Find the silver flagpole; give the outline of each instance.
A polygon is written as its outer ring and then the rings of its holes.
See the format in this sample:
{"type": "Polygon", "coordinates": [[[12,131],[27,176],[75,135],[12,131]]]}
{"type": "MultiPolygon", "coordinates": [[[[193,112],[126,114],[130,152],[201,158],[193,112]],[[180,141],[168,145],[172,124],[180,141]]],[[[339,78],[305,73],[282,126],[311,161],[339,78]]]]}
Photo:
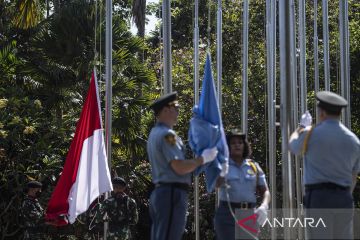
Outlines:
{"type": "Polygon", "coordinates": [[[350,129],[351,127],[351,122],[350,99],[350,70],[349,47],[349,37],[348,14],[348,0],[339,0],[339,19],[340,27],[339,25],[340,31],[340,58],[341,70],[340,68],[341,74],[341,94],[349,103],[348,107],[342,111],[342,120],[346,126],[350,129]]]}
{"type": "MultiPolygon", "coordinates": [[[[111,173],[111,154],[112,150],[111,146],[112,126],[112,68],[112,0],[106,0],[106,58],[106,110],[105,114],[106,132],[106,149],[108,160],[108,165],[111,173]]],[[[104,240],[108,239],[107,238],[107,234],[108,224],[106,221],[104,224],[104,240]]],[[[109,194],[110,193],[106,193],[104,198],[108,198],[109,194]]]]}
{"type": "Polygon", "coordinates": [[[172,74],[171,76],[172,68],[171,47],[171,12],[170,8],[171,4],[170,0],[163,0],[163,12],[162,16],[163,20],[163,41],[164,49],[163,53],[164,61],[164,94],[172,92],[172,74]]]}
{"type": "MultiPolygon", "coordinates": [[[[282,170],[283,192],[283,201],[284,217],[290,217],[290,213],[285,209],[290,209],[290,204],[291,194],[289,180],[291,176],[290,162],[291,160],[290,154],[288,148],[289,133],[291,121],[291,82],[293,81],[291,52],[292,38],[290,38],[292,25],[291,24],[291,1],[279,1],[279,10],[280,52],[280,102],[281,133],[282,143],[282,170]]],[[[284,228],[284,239],[290,239],[291,233],[289,228],[284,228]]]]}
{"type": "MultiPolygon", "coordinates": [[[[315,88],[315,92],[316,94],[319,90],[319,66],[318,61],[319,63],[318,56],[318,46],[317,19],[318,4],[317,0],[314,0],[314,38],[313,42],[314,46],[314,78],[315,84],[314,82],[315,88]]],[[[316,122],[318,122],[318,111],[316,111],[316,107],[315,106],[316,122]]],[[[316,106],[316,103],[315,104],[316,106]]]]}
{"type": "MultiPolygon", "coordinates": [[[[290,39],[290,52],[291,60],[290,65],[291,77],[290,81],[291,95],[291,108],[287,109],[292,111],[290,125],[290,132],[296,128],[298,121],[298,93],[297,89],[298,85],[297,80],[297,65],[296,52],[297,54],[296,45],[296,29],[295,4],[295,0],[290,0],[290,25],[289,29],[290,39]]],[[[296,156],[295,161],[295,169],[293,159],[290,156],[288,164],[288,182],[289,206],[289,212],[290,218],[294,217],[294,211],[295,201],[294,194],[298,187],[299,182],[297,180],[295,183],[295,189],[293,189],[294,185],[293,180],[293,173],[295,178],[299,177],[300,168],[299,164],[299,160],[296,156]],[[295,173],[292,172],[295,171],[295,173]]],[[[289,233],[292,239],[294,237],[294,233],[293,229],[289,228],[289,233]]]]}
{"type": "Polygon", "coordinates": [[[245,133],[249,132],[248,131],[248,37],[249,15],[249,0],[244,0],[243,7],[243,60],[242,79],[243,83],[242,90],[242,131],[245,133]]]}
{"type": "MultiPolygon", "coordinates": [[[[217,97],[218,99],[219,109],[220,115],[222,112],[222,1],[218,0],[217,21],[217,97]]],[[[220,202],[219,195],[220,190],[218,189],[217,188],[216,195],[215,208],[219,207],[220,202]]]]}
{"type": "Polygon", "coordinates": [[[326,91],[330,91],[330,74],[329,55],[329,35],[328,16],[328,0],[323,0],[322,3],[323,24],[323,41],[324,63],[324,73],[325,85],[325,89],[326,91]]]}
{"type": "Polygon", "coordinates": [[[198,21],[199,15],[198,17],[199,0],[195,0],[195,17],[194,36],[194,86],[195,94],[194,93],[195,100],[195,104],[198,104],[199,102],[199,32],[198,21]]]}
{"type": "MultiPolygon", "coordinates": [[[[307,89],[306,66],[306,30],[305,19],[306,15],[305,8],[305,0],[298,0],[299,14],[299,34],[300,56],[300,90],[301,94],[300,99],[300,114],[303,114],[307,109],[307,89]]],[[[296,187],[296,191],[297,217],[301,217],[302,211],[302,198],[303,194],[302,187],[302,175],[301,171],[302,167],[302,163],[301,159],[297,158],[295,160],[296,187]]],[[[299,239],[303,239],[303,233],[304,233],[302,228],[298,228],[298,233],[299,239]]],[[[297,119],[294,120],[297,121],[297,119]]]]}
{"type": "Polygon", "coordinates": [[[306,29],[305,20],[306,16],[305,9],[305,0],[299,0],[299,31],[300,53],[300,77],[301,89],[300,114],[304,113],[307,109],[307,88],[306,67],[306,29]]]}
{"type": "Polygon", "coordinates": [[[218,100],[220,113],[221,113],[222,101],[222,0],[218,0],[217,20],[217,84],[218,100]]]}
{"type": "MultiPolygon", "coordinates": [[[[194,93],[195,105],[198,105],[199,101],[199,35],[198,18],[199,0],[195,0],[195,10],[194,31],[194,93]]],[[[199,177],[195,175],[194,180],[194,203],[195,209],[194,207],[195,234],[195,239],[198,240],[200,239],[199,226],[199,177]]]]}
{"type": "MultiPolygon", "coordinates": [[[[268,103],[268,130],[269,152],[269,163],[270,183],[271,195],[273,200],[271,202],[271,220],[276,216],[276,161],[276,90],[275,86],[276,82],[276,19],[276,0],[266,0],[266,37],[267,47],[266,45],[267,53],[267,81],[268,103]]],[[[271,228],[271,239],[276,239],[276,228],[271,228]]]]}
{"type": "MultiPolygon", "coordinates": [[[[272,31],[272,48],[271,46],[272,51],[271,55],[272,59],[272,69],[271,67],[272,75],[271,73],[272,81],[272,97],[271,95],[272,101],[272,114],[271,118],[273,119],[271,123],[273,127],[272,140],[273,144],[272,145],[272,155],[273,161],[272,166],[270,169],[272,175],[271,184],[272,184],[271,195],[273,199],[276,199],[276,195],[277,191],[276,186],[276,168],[277,164],[276,157],[276,45],[277,47],[276,40],[276,31],[277,27],[276,10],[277,0],[271,0],[271,16],[272,28],[271,33],[272,31]]],[[[272,212],[272,216],[275,217],[276,215],[276,200],[271,202],[272,212]]],[[[277,238],[277,232],[274,227],[272,230],[271,236],[273,240],[277,238]]]]}

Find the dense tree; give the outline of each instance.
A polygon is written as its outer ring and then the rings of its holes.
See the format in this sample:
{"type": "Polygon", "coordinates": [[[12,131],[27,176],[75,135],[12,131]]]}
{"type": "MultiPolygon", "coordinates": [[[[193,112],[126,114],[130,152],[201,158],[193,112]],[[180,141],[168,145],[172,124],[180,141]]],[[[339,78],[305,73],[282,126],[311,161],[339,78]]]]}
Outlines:
{"type": "MultiPolygon", "coordinates": [[[[1,161],[0,188],[1,193],[0,203],[1,209],[0,218],[2,239],[6,238],[13,239],[21,235],[18,213],[24,184],[32,178],[44,182],[46,193],[43,202],[44,207],[60,173],[68,150],[87,90],[91,72],[94,66],[104,68],[104,55],[95,55],[95,43],[98,51],[104,48],[105,20],[101,19],[97,26],[97,39],[103,41],[94,43],[95,19],[100,17],[101,6],[96,13],[94,3],[78,0],[74,0],[66,3],[54,14],[27,29],[23,30],[12,24],[13,9],[11,3],[2,2],[3,11],[1,24],[3,31],[0,40],[0,59],[2,80],[0,84],[1,107],[0,120],[0,151],[1,161]]],[[[120,2],[114,16],[113,23],[114,38],[113,43],[113,105],[113,174],[123,174],[132,179],[130,171],[141,165],[145,151],[145,132],[143,128],[138,128],[139,123],[131,120],[141,112],[146,115],[145,109],[148,105],[154,76],[136,55],[146,47],[142,39],[133,36],[129,31],[128,23],[131,7],[120,2]],[[137,93],[139,85],[146,91],[140,97],[137,93]],[[123,165],[129,170],[124,172],[123,165]]],[[[104,100],[104,83],[103,74],[99,73],[99,78],[102,91],[101,95],[104,100]]],[[[139,181],[144,188],[145,195],[149,182],[143,172],[145,178],[139,181]]],[[[148,118],[144,117],[144,126],[148,118]]]]}

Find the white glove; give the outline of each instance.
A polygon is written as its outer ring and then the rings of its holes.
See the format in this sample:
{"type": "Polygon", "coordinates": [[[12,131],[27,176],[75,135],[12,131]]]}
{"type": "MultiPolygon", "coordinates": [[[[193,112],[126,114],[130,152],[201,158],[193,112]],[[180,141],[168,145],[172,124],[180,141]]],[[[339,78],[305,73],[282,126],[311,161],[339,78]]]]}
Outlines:
{"type": "Polygon", "coordinates": [[[216,147],[212,147],[214,148],[205,149],[202,153],[201,156],[203,159],[203,164],[205,164],[209,162],[212,162],[215,158],[217,155],[218,151],[216,147]]]}
{"type": "Polygon", "coordinates": [[[304,127],[306,127],[311,126],[312,122],[312,117],[310,113],[308,112],[310,111],[306,111],[302,116],[300,121],[300,125],[304,127]]]}
{"type": "Polygon", "coordinates": [[[268,206],[264,204],[263,204],[255,210],[254,213],[257,214],[257,221],[260,226],[262,226],[265,221],[266,221],[267,217],[267,212],[268,206]]]}
{"type": "Polygon", "coordinates": [[[229,170],[229,166],[228,162],[225,162],[221,164],[222,169],[220,173],[220,177],[225,177],[228,173],[229,170]]]}

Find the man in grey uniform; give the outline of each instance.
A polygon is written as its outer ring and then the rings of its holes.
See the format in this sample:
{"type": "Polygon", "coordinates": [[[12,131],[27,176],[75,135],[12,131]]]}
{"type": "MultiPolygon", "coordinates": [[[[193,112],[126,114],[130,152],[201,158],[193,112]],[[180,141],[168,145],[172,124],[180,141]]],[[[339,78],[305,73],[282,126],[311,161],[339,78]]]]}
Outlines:
{"type": "Polygon", "coordinates": [[[156,100],[151,106],[155,114],[157,121],[155,125],[151,130],[147,144],[147,152],[151,164],[152,176],[152,180],[155,185],[155,188],[150,197],[150,214],[152,221],[151,240],[181,240],[184,231],[186,222],[187,200],[187,192],[191,183],[191,173],[198,167],[214,160],[218,152],[216,148],[209,149],[205,149],[200,157],[193,159],[185,159],[183,143],[172,128],[176,124],[178,116],[178,110],[177,93],[175,92],[163,96],[156,100]]]}
{"type": "Polygon", "coordinates": [[[308,228],[308,239],[352,239],[353,201],[352,193],[356,184],[356,180],[357,176],[360,171],[360,144],[359,140],[354,133],[353,133],[340,122],[340,116],[342,108],[347,106],[347,101],[342,97],[334,93],[326,91],[316,93],[319,122],[315,127],[311,127],[312,117],[307,111],[302,117],[299,128],[291,135],[289,148],[291,152],[298,155],[303,154],[304,158],[304,180],[305,190],[304,203],[309,217],[324,217],[324,223],[327,227],[308,228]],[[327,209],[322,211],[318,209],[327,209]]]}

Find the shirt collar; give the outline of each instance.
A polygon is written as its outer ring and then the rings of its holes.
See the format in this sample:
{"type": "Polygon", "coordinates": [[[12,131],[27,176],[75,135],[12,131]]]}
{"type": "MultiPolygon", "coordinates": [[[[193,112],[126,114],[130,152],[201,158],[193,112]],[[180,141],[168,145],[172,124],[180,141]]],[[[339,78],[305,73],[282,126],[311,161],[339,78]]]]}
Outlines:
{"type": "Polygon", "coordinates": [[[229,158],[229,165],[233,165],[239,167],[243,167],[245,165],[249,165],[248,160],[249,159],[244,159],[241,165],[239,166],[233,159],[229,158]]]}
{"type": "Polygon", "coordinates": [[[340,121],[337,119],[327,119],[322,122],[326,123],[333,124],[338,124],[340,121]]]}
{"type": "Polygon", "coordinates": [[[170,127],[164,123],[162,122],[156,122],[155,126],[156,124],[156,126],[165,127],[170,129],[170,127]]]}

